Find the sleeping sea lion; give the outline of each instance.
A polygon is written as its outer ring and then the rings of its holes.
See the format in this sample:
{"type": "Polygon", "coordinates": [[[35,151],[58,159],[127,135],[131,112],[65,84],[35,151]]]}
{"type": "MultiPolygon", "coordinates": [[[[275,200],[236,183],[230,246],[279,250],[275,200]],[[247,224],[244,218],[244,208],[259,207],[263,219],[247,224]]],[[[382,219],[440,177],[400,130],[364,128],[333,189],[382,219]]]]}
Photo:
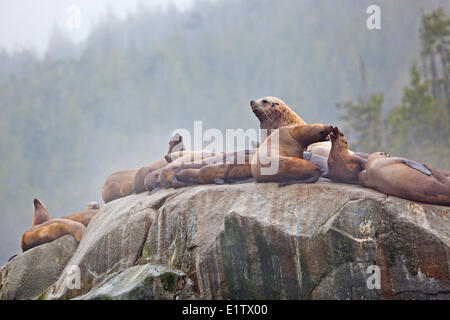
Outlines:
{"type": "Polygon", "coordinates": [[[372,188],[390,195],[397,196],[406,199],[426,203],[450,206],[450,178],[444,175],[438,170],[405,158],[393,157],[384,152],[377,152],[370,155],[366,163],[365,169],[359,175],[359,180],[362,185],[372,188]]]}

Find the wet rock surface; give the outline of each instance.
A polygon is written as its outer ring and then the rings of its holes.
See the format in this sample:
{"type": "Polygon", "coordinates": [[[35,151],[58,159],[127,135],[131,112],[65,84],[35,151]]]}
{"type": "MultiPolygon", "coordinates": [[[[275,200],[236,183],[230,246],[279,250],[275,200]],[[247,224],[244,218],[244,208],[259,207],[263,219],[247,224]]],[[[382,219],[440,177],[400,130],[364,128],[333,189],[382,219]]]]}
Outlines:
{"type": "Polygon", "coordinates": [[[78,243],[72,235],[66,235],[47,244],[38,246],[16,256],[0,269],[0,300],[12,300],[35,299],[42,295],[45,290],[58,279],[62,271],[78,246],[78,243]]]}
{"type": "Polygon", "coordinates": [[[281,187],[274,183],[247,183],[231,185],[207,185],[176,189],[159,190],[151,194],[133,195],[110,202],[94,217],[76,251],[67,265],[78,265],[81,272],[81,289],[68,289],[65,285],[68,272],[64,270],[45,298],[75,299],[446,299],[450,298],[450,207],[423,204],[392,197],[360,186],[322,182],[311,184],[300,184],[281,187]]]}

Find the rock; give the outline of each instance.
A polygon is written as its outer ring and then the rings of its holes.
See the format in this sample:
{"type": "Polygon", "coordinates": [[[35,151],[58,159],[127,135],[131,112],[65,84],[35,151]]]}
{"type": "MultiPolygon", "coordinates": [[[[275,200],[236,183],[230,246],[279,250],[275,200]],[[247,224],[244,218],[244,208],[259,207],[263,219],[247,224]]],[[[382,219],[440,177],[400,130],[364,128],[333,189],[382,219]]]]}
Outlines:
{"type": "Polygon", "coordinates": [[[87,300],[159,300],[164,299],[168,300],[173,299],[191,299],[195,297],[189,289],[192,288],[192,282],[186,278],[184,273],[164,266],[147,264],[145,265],[131,267],[105,281],[105,283],[97,288],[93,289],[88,293],[74,299],[87,300]],[[186,293],[191,293],[187,297],[186,293]]]}
{"type": "Polygon", "coordinates": [[[135,265],[140,258],[149,228],[156,215],[159,208],[168,197],[175,195],[177,191],[173,190],[162,190],[150,196],[144,193],[115,200],[108,203],[96,214],[87,227],[78,249],[70,260],[68,266],[74,265],[80,267],[80,289],[67,289],[67,268],[63,271],[58,280],[50,289],[45,299],[69,299],[86,293],[113,273],[121,271],[135,265]]]}
{"type": "Polygon", "coordinates": [[[64,287],[65,271],[52,288],[59,299],[77,298],[148,299],[196,298],[203,299],[450,299],[450,207],[428,205],[405,200],[355,185],[319,182],[312,184],[297,184],[280,188],[274,183],[249,183],[229,185],[207,185],[176,189],[161,190],[151,194],[134,195],[110,202],[92,220],[77,250],[68,265],[78,265],[81,270],[81,290],[70,290],[64,287]],[[168,270],[178,281],[183,278],[187,285],[177,286],[175,297],[172,290],[160,290],[157,270],[168,270]]]}
{"type": "Polygon", "coordinates": [[[411,298],[448,299],[450,295],[450,222],[450,208],[417,203],[386,195],[370,189],[352,185],[319,182],[314,184],[299,184],[280,188],[275,184],[246,184],[185,188],[185,192],[167,200],[161,208],[155,221],[151,226],[144,251],[147,262],[167,265],[182,270],[194,282],[195,292],[201,299],[402,299],[411,298]],[[368,267],[374,265],[379,268],[381,289],[369,289],[367,283],[369,279],[368,267]]]}
{"type": "Polygon", "coordinates": [[[66,235],[52,242],[38,246],[16,256],[4,266],[0,270],[0,300],[33,299],[37,298],[52,284],[57,280],[69,260],[77,248],[78,243],[72,235],[66,235]]]}

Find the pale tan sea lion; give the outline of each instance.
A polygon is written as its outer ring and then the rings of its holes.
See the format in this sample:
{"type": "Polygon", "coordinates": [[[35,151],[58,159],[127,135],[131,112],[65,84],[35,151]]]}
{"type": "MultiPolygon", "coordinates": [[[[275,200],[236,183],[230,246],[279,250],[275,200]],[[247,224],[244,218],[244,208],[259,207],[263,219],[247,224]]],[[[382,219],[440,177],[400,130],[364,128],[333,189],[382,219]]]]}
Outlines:
{"type": "Polygon", "coordinates": [[[370,155],[366,163],[365,169],[359,175],[359,180],[362,185],[372,188],[390,195],[397,196],[406,199],[426,203],[450,206],[450,179],[437,170],[408,159],[397,157],[392,157],[388,154],[384,152],[377,152],[370,155]]]}

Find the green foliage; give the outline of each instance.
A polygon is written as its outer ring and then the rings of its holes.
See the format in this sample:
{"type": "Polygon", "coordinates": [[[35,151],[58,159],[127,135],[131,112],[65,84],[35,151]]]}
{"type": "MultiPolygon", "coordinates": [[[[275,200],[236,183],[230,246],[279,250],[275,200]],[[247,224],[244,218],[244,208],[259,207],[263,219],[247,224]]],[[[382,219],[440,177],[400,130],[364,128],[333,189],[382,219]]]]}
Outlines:
{"type": "Polygon", "coordinates": [[[384,128],[382,114],[383,94],[375,94],[370,96],[369,100],[366,102],[362,97],[358,97],[356,103],[349,101],[342,103],[338,103],[338,108],[344,109],[345,113],[340,119],[344,121],[346,134],[350,137],[350,148],[354,147],[361,151],[370,153],[378,151],[383,148],[382,144],[384,128]]]}
{"type": "Polygon", "coordinates": [[[372,94],[368,102],[359,97],[356,103],[349,101],[342,104],[345,114],[341,117],[349,131],[356,138],[350,139],[352,148],[359,151],[373,152],[379,150],[387,151],[391,154],[408,158],[440,168],[449,169],[450,165],[450,106],[449,95],[445,92],[450,86],[449,72],[447,63],[450,44],[448,37],[450,33],[450,19],[441,8],[427,14],[423,14],[420,32],[423,48],[422,54],[426,61],[430,61],[423,73],[432,75],[430,80],[424,80],[416,65],[410,69],[410,85],[404,88],[401,104],[394,106],[383,118],[382,113],[382,106],[383,98],[382,94],[372,94]],[[435,58],[440,58],[441,62],[440,69],[435,63],[435,58]]]}
{"type": "Polygon", "coordinates": [[[430,92],[430,81],[425,82],[421,80],[421,76],[416,67],[414,65],[411,70],[411,82],[409,87],[405,87],[402,100],[402,104],[391,109],[387,117],[389,142],[389,148],[390,152],[420,161],[428,163],[432,165],[445,168],[450,165],[448,156],[450,142],[449,138],[450,130],[450,125],[447,112],[443,104],[436,103],[430,92]]]}

